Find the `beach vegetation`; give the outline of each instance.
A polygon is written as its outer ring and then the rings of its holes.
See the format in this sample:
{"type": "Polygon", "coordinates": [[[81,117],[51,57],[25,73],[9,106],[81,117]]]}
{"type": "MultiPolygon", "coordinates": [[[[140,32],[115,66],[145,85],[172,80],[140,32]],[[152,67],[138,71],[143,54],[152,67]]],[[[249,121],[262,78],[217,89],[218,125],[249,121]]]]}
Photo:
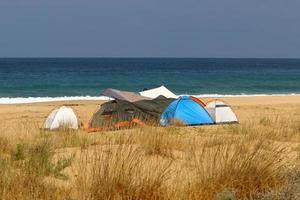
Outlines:
{"type": "Polygon", "coordinates": [[[271,120],[269,118],[265,117],[264,117],[260,119],[259,124],[266,126],[270,125],[271,124],[271,120]]]}
{"type": "Polygon", "coordinates": [[[177,126],[173,125],[168,127],[146,126],[129,129],[90,133],[79,130],[60,129],[53,131],[42,130],[34,123],[22,123],[19,128],[2,130],[0,136],[0,199],[83,199],[87,200],[106,199],[207,199],[227,200],[248,199],[297,199],[300,185],[299,172],[299,121],[297,117],[292,118],[267,115],[258,119],[241,121],[237,124],[226,124],[214,126],[177,126]]]}

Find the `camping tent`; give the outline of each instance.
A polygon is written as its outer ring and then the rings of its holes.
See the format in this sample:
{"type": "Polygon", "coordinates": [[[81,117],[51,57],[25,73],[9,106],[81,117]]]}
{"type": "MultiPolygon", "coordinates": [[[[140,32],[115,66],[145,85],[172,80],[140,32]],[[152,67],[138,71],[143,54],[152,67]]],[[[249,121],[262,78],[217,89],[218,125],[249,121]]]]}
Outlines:
{"type": "Polygon", "coordinates": [[[105,90],[101,93],[101,94],[105,96],[120,100],[126,100],[124,101],[134,102],[136,101],[149,99],[151,98],[144,97],[140,95],[137,93],[126,91],[122,91],[115,89],[109,88],[105,90]]]}
{"type": "Polygon", "coordinates": [[[149,123],[154,124],[159,124],[160,115],[164,110],[174,99],[170,99],[161,96],[157,98],[152,100],[143,100],[134,102],[130,102],[122,100],[118,100],[118,99],[102,104],[100,109],[94,114],[89,123],[88,128],[89,131],[93,131],[114,129],[123,127],[127,127],[133,124],[145,124],[149,123]]]}
{"type": "Polygon", "coordinates": [[[51,130],[56,129],[61,127],[66,128],[77,129],[78,127],[77,117],[72,109],[68,107],[63,106],[59,108],[57,108],[51,112],[51,113],[47,118],[45,122],[43,127],[46,129],[50,129],[51,130]]]}
{"type": "Polygon", "coordinates": [[[205,109],[203,107],[205,104],[198,99],[194,97],[187,96],[183,96],[173,101],[164,111],[161,116],[160,121],[161,125],[169,125],[173,120],[177,120],[185,124],[186,125],[193,125],[208,124],[212,124],[214,123],[212,119],[205,109]]]}
{"type": "Polygon", "coordinates": [[[140,92],[138,93],[141,95],[145,97],[154,98],[155,98],[161,95],[166,97],[167,98],[176,98],[178,97],[164,86],[162,84],[162,86],[155,88],[147,90],[140,92]]]}
{"type": "Polygon", "coordinates": [[[223,102],[221,101],[215,100],[210,102],[204,107],[213,119],[215,123],[231,123],[236,122],[238,121],[236,116],[235,114],[230,107],[223,102]]]}

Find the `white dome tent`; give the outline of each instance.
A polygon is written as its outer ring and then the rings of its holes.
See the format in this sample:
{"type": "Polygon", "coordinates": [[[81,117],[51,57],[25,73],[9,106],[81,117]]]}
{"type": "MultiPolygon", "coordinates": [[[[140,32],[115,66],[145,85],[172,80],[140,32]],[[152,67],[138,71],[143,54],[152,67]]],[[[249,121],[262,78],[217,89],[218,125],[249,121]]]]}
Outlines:
{"type": "Polygon", "coordinates": [[[57,129],[63,127],[63,128],[78,129],[78,123],[77,118],[74,112],[71,108],[65,106],[61,106],[63,107],[57,108],[50,113],[45,122],[43,128],[53,130],[53,129],[57,129]]]}
{"type": "Polygon", "coordinates": [[[223,102],[218,100],[213,100],[215,101],[208,102],[206,106],[205,107],[206,110],[210,115],[216,124],[221,123],[234,123],[238,122],[238,120],[235,114],[230,107],[223,102]]]}

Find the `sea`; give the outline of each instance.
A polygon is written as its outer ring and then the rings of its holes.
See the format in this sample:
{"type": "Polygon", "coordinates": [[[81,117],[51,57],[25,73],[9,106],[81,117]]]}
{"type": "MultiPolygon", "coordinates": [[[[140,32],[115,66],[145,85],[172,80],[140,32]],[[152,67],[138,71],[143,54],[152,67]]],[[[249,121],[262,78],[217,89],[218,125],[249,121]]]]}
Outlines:
{"type": "Polygon", "coordinates": [[[4,104],[9,103],[23,103],[62,100],[93,99],[106,99],[100,94],[105,88],[113,88],[136,92],[163,85],[178,95],[213,96],[240,96],[263,95],[300,95],[300,59],[265,59],[191,58],[0,58],[0,103],[4,104]]]}

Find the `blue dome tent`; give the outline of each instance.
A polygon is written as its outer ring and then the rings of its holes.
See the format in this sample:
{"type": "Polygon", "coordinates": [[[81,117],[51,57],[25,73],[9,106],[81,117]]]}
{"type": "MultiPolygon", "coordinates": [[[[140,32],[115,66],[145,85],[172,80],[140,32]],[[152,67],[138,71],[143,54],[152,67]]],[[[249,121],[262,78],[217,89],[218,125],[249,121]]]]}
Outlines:
{"type": "Polygon", "coordinates": [[[214,122],[213,120],[204,108],[205,104],[198,99],[194,97],[188,96],[183,96],[175,100],[165,109],[161,115],[160,120],[160,124],[165,126],[170,124],[173,120],[177,120],[185,124],[186,125],[192,125],[209,124],[213,124],[214,122]]]}

